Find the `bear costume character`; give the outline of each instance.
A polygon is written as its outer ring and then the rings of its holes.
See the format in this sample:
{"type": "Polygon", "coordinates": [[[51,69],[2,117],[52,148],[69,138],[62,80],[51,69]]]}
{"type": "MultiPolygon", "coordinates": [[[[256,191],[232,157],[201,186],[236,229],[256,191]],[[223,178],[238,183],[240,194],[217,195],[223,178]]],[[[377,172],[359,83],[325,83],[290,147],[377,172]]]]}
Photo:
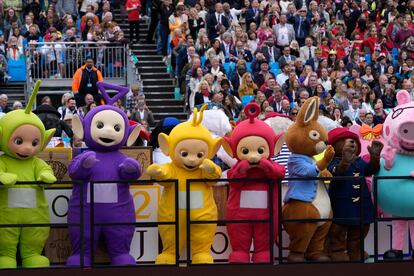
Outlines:
{"type": "MultiPolygon", "coordinates": [[[[286,134],[286,143],[292,154],[289,156],[288,165],[289,177],[332,177],[327,168],[335,153],[332,146],[326,146],[327,142],[327,134],[322,125],[317,122],[319,101],[319,97],[310,97],[302,106],[299,112],[295,123],[290,126],[286,134]],[[325,150],[324,157],[320,160],[316,162],[312,157],[321,153],[325,150]]],[[[294,219],[330,219],[332,215],[329,196],[325,185],[323,181],[311,180],[288,180],[288,190],[284,199],[285,204],[282,211],[283,220],[294,219]]],[[[291,222],[285,221],[283,225],[290,238],[288,262],[304,262],[305,260],[316,261],[329,261],[330,259],[324,252],[325,239],[328,233],[331,223],[326,221],[316,222],[291,222]]]]}
{"type": "MultiPolygon", "coordinates": [[[[13,185],[17,182],[37,182],[52,183],[56,181],[52,168],[47,163],[35,156],[46,147],[56,129],[46,130],[42,122],[31,110],[41,82],[37,80],[34,90],[25,110],[16,110],[8,113],[0,119],[1,149],[4,153],[0,158],[0,195],[1,199],[0,208],[0,224],[49,224],[50,220],[48,204],[43,185],[34,183],[21,185],[13,185]]],[[[20,245],[20,254],[22,258],[22,264],[23,268],[44,267],[49,267],[49,259],[41,254],[50,232],[50,227],[15,227],[13,228],[0,228],[0,268],[17,268],[16,258],[17,246],[20,245]]]]}
{"type": "MultiPolygon", "coordinates": [[[[414,176],[413,164],[414,160],[414,124],[413,120],[414,114],[414,102],[410,100],[410,94],[405,90],[400,90],[397,94],[397,100],[398,104],[388,115],[383,124],[383,137],[386,143],[381,155],[381,167],[378,176],[414,176]]],[[[378,188],[377,193],[378,199],[378,203],[385,212],[397,217],[410,217],[414,216],[414,203],[413,199],[414,191],[413,179],[380,179],[378,182],[378,188]]],[[[394,220],[392,223],[392,249],[384,253],[384,259],[390,260],[403,258],[403,253],[402,251],[407,233],[407,227],[409,227],[411,242],[414,237],[414,221],[408,221],[394,220]]]]}
{"type": "MultiPolygon", "coordinates": [[[[132,223],[136,222],[134,203],[129,190],[129,183],[116,183],[117,180],[137,180],[141,175],[141,168],[136,160],[126,156],[118,150],[125,145],[129,146],[134,143],[140,134],[141,125],[130,127],[125,112],[111,105],[128,92],[127,88],[104,83],[98,81],[97,85],[108,105],[99,106],[87,113],[83,120],[75,114],[72,124],[75,135],[85,141],[88,150],[76,156],[69,165],[69,175],[74,180],[83,181],[83,185],[84,239],[84,266],[90,266],[92,261],[90,242],[90,181],[109,181],[109,183],[94,183],[94,223],[132,223]],[[112,98],[106,93],[106,87],[120,92],[112,98]]],[[[98,246],[99,235],[103,235],[112,265],[136,265],[134,257],[130,255],[130,246],[135,230],[135,225],[124,225],[122,226],[94,226],[94,247],[98,246]]],[[[69,227],[69,233],[73,251],[73,255],[68,258],[67,265],[72,266],[78,266],[82,263],[80,257],[81,243],[81,227],[69,227]]],[[[81,186],[75,184],[72,189],[72,195],[69,202],[68,223],[80,223],[80,192],[81,186]]]]}
{"type": "MultiPolygon", "coordinates": [[[[201,125],[204,110],[208,107],[203,104],[199,115],[196,107],[193,112],[193,121],[181,123],[174,128],[169,135],[160,132],[158,139],[160,148],[165,155],[170,157],[172,161],[163,165],[153,164],[147,168],[147,172],[153,179],[158,180],[178,179],[179,201],[179,252],[183,249],[186,239],[186,180],[203,178],[212,179],[220,178],[222,172],[220,168],[209,159],[214,157],[221,145],[222,138],[213,139],[207,128],[201,125]]],[[[217,220],[217,208],[214,200],[213,191],[214,182],[193,182],[190,186],[190,220],[217,220]]],[[[216,224],[211,224],[191,225],[190,244],[193,264],[208,263],[213,263],[213,258],[209,252],[215,235],[216,224]]],[[[170,225],[159,225],[159,231],[163,246],[163,251],[156,259],[156,264],[176,264],[175,227],[170,225]]],[[[175,186],[171,183],[161,183],[164,187],[158,209],[158,221],[175,221],[175,186]]]]}
{"type": "MultiPolygon", "coordinates": [[[[278,153],[283,144],[283,139],[280,139],[283,134],[275,135],[269,125],[255,118],[260,114],[260,107],[254,103],[250,103],[245,107],[244,111],[249,119],[241,122],[233,130],[230,137],[224,137],[224,141],[223,146],[228,154],[235,157],[238,161],[228,172],[228,178],[268,178],[276,181],[283,178],[285,173],[285,167],[269,160],[273,155],[278,153]]],[[[278,213],[278,189],[275,185],[273,188],[273,194],[269,194],[270,185],[266,182],[247,181],[249,182],[238,182],[229,180],[230,189],[229,196],[227,203],[226,220],[239,220],[258,219],[265,220],[269,219],[269,208],[273,208],[274,215],[278,213]],[[269,196],[274,197],[273,206],[270,206],[269,196]]],[[[269,223],[227,223],[227,228],[232,249],[229,259],[230,263],[250,263],[250,250],[252,239],[254,242],[254,251],[252,261],[256,263],[271,262],[269,245],[274,242],[270,242],[269,223]]],[[[277,215],[273,217],[278,220],[277,215]]]]}
{"type": "Polygon", "coordinates": [[[383,147],[382,143],[378,141],[373,141],[371,145],[367,148],[370,155],[369,162],[365,161],[360,157],[361,149],[361,144],[358,135],[350,131],[346,128],[338,128],[328,132],[328,143],[334,147],[335,153],[335,157],[329,165],[328,169],[333,176],[358,176],[363,178],[347,179],[333,179],[329,186],[329,194],[331,202],[333,214],[333,218],[350,219],[333,222],[329,233],[331,257],[332,261],[356,261],[369,258],[366,252],[361,256],[360,240],[361,238],[361,228],[360,224],[361,208],[363,213],[363,232],[362,237],[365,239],[369,231],[370,225],[374,220],[374,208],[370,192],[365,180],[365,176],[371,176],[375,174],[379,171],[380,159],[380,154],[383,147]]]}

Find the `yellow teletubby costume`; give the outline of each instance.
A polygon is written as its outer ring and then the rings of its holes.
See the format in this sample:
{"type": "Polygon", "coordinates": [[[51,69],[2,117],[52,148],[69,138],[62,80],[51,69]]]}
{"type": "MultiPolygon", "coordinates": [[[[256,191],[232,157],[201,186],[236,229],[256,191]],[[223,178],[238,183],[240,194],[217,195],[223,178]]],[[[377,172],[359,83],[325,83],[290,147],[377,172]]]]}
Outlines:
{"type": "MultiPolygon", "coordinates": [[[[204,105],[200,110],[200,115],[197,119],[197,108],[193,109],[193,121],[181,123],[172,130],[169,136],[162,133],[158,136],[160,148],[165,155],[170,157],[172,161],[164,165],[152,164],[147,169],[147,173],[156,180],[179,179],[179,247],[180,253],[186,241],[186,180],[201,178],[213,179],[221,177],[221,169],[210,160],[220,147],[222,142],[221,138],[213,139],[207,128],[201,125],[203,112],[208,105],[204,105]]],[[[217,208],[214,200],[212,187],[215,182],[193,182],[190,187],[190,220],[217,220],[217,208]]],[[[196,225],[192,224],[190,230],[190,240],[192,259],[192,263],[213,263],[213,259],[210,253],[210,249],[214,238],[216,228],[216,224],[208,224],[196,225]]],[[[160,225],[159,230],[163,245],[163,251],[156,259],[156,264],[174,264],[176,260],[175,231],[175,226],[169,225],[160,225]]],[[[164,189],[158,209],[158,221],[175,221],[175,198],[174,185],[170,183],[162,183],[164,189]]]]}

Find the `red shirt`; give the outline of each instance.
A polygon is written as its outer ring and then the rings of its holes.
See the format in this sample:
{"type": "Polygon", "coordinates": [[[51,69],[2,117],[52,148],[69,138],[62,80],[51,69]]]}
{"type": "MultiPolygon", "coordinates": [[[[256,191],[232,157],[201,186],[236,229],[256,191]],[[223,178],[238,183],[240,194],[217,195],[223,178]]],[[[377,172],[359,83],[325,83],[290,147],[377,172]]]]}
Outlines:
{"type": "Polygon", "coordinates": [[[128,12],[128,21],[139,21],[139,8],[141,7],[141,3],[140,0],[127,0],[126,7],[126,9],[133,8],[134,5],[138,6],[137,7],[136,9],[129,11],[128,12]]]}
{"type": "Polygon", "coordinates": [[[378,38],[376,37],[367,37],[364,41],[363,45],[365,46],[363,47],[368,47],[370,51],[371,56],[374,53],[375,45],[378,41],[378,38]]]}

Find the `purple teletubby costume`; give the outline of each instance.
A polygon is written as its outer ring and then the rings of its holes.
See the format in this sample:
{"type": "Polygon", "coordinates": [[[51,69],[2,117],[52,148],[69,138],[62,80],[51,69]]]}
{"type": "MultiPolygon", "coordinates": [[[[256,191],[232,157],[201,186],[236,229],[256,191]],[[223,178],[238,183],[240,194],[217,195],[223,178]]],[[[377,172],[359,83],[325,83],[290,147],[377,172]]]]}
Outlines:
{"type": "MultiPolygon", "coordinates": [[[[104,83],[99,81],[97,85],[107,104],[97,107],[86,114],[85,119],[75,116],[72,124],[75,135],[84,140],[89,150],[75,157],[69,165],[69,175],[74,180],[83,181],[83,192],[84,198],[83,202],[84,238],[84,266],[90,266],[91,262],[90,193],[90,181],[108,181],[108,183],[100,183],[94,184],[94,223],[132,223],[136,221],[133,199],[130,193],[128,183],[114,183],[110,181],[125,180],[137,180],[141,175],[141,168],[136,160],[125,156],[118,150],[125,145],[129,146],[133,144],[139,135],[141,126],[130,127],[126,113],[111,105],[128,92],[128,88],[104,83]],[[120,92],[112,98],[106,93],[106,87],[120,92]]],[[[94,249],[96,248],[100,235],[103,235],[112,265],[136,265],[134,257],[129,254],[131,243],[135,229],[134,225],[115,226],[94,226],[94,249]]],[[[73,251],[73,255],[68,258],[67,265],[72,266],[78,266],[82,263],[80,258],[81,248],[81,230],[79,226],[68,227],[73,251]]],[[[74,185],[69,203],[68,223],[80,223],[80,185],[74,185]]]]}

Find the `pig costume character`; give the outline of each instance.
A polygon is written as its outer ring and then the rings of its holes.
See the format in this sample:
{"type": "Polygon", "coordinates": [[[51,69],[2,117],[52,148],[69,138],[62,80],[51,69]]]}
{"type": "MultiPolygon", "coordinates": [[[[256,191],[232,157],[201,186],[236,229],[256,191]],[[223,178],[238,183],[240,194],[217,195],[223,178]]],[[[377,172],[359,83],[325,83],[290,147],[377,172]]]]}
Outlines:
{"type": "MultiPolygon", "coordinates": [[[[75,134],[84,140],[89,150],[75,157],[69,165],[69,175],[74,180],[83,181],[84,242],[84,266],[90,266],[92,258],[91,254],[90,219],[90,181],[103,181],[134,180],[139,178],[141,174],[141,169],[137,161],[122,154],[119,150],[124,145],[128,146],[135,142],[140,133],[141,125],[129,127],[128,119],[124,112],[111,105],[128,92],[127,88],[109,84],[98,81],[97,85],[107,103],[92,110],[82,119],[75,115],[73,119],[73,129],[75,134]],[[111,99],[106,91],[107,88],[120,92],[111,99]]],[[[129,189],[129,183],[108,183],[94,184],[94,223],[132,223],[136,221],[134,204],[129,189]]],[[[103,235],[111,261],[112,265],[136,265],[134,257],[129,254],[131,243],[135,229],[135,225],[125,225],[121,226],[94,226],[94,247],[96,248],[100,235],[103,235]]],[[[73,251],[73,255],[68,258],[67,265],[72,266],[78,266],[82,263],[80,257],[81,243],[80,226],[69,227],[69,233],[73,251]]],[[[68,223],[80,223],[80,185],[74,185],[69,203],[68,218],[68,223]]]]}
{"type": "MultiPolygon", "coordinates": [[[[414,117],[414,102],[410,101],[410,95],[406,90],[402,90],[397,93],[398,105],[388,115],[383,125],[383,135],[386,145],[381,155],[382,158],[379,176],[414,176],[414,169],[413,165],[414,159],[414,123],[412,118],[414,117]]],[[[414,193],[414,182],[410,179],[394,179],[390,180],[378,180],[378,203],[386,213],[396,216],[401,216],[410,217],[414,216],[414,203],[413,199],[414,193]]],[[[402,252],[404,241],[407,234],[407,223],[410,230],[411,239],[414,239],[414,221],[400,221],[396,220],[392,222],[392,234],[393,236],[392,249],[384,253],[384,259],[400,259],[403,257],[402,252]]]]}

